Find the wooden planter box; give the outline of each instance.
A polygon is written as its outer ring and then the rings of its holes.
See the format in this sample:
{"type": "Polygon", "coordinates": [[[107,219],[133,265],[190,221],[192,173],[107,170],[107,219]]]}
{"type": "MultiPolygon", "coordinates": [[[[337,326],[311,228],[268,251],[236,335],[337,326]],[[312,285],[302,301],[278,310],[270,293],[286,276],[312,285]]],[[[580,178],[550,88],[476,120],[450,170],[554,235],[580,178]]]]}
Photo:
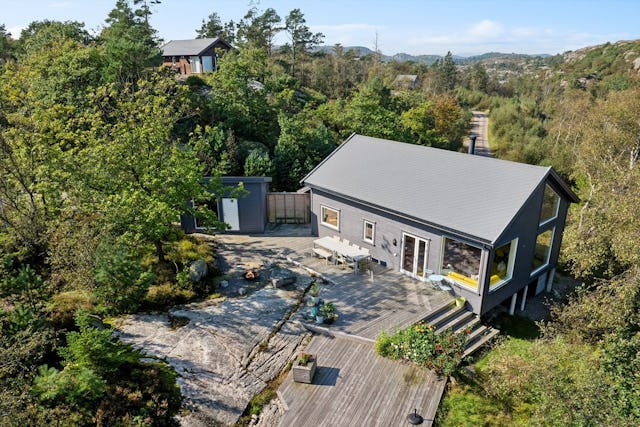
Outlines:
{"type": "Polygon", "coordinates": [[[293,373],[293,379],[295,382],[306,383],[311,384],[316,370],[317,364],[317,359],[314,354],[311,361],[305,366],[299,365],[299,358],[296,358],[292,367],[293,373]]]}

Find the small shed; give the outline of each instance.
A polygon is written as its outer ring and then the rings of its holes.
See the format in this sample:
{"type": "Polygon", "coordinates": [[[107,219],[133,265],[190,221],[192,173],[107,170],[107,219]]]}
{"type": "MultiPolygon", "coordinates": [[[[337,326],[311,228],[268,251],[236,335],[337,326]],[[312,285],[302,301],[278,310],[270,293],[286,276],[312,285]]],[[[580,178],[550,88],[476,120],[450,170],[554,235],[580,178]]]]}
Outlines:
{"type": "Polygon", "coordinates": [[[221,38],[209,38],[182,40],[171,40],[161,47],[163,59],[163,65],[170,67],[181,75],[199,74],[217,70],[217,61],[218,57],[216,50],[228,51],[233,47],[221,38]]]}
{"type": "MultiPolygon", "coordinates": [[[[241,182],[247,194],[239,198],[227,197],[228,193],[218,199],[213,200],[209,207],[215,212],[220,220],[226,223],[231,227],[225,232],[252,233],[264,233],[267,222],[267,198],[271,177],[222,177],[223,185],[229,187],[238,187],[241,182]]],[[[193,216],[181,216],[181,227],[188,233],[208,230],[204,227],[200,227],[193,216]]]]}

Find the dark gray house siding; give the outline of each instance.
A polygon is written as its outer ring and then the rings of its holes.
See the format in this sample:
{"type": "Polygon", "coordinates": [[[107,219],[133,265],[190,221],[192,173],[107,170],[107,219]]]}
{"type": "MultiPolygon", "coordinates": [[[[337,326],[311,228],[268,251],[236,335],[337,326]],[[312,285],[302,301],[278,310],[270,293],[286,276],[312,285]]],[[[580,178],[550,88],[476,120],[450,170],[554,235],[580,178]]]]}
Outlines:
{"type": "Polygon", "coordinates": [[[369,250],[373,258],[397,271],[407,270],[414,277],[425,279],[430,274],[427,270],[443,274],[453,281],[453,292],[466,298],[475,313],[482,314],[511,297],[513,308],[519,292],[524,305],[525,291],[541,291],[552,278],[557,262],[568,205],[579,200],[551,168],[517,163],[367,137],[354,134],[304,178],[303,183],[311,189],[312,232],[318,236],[336,235],[369,250]],[[556,192],[558,207],[553,219],[540,225],[540,220],[546,185],[556,192]],[[552,240],[548,235],[541,236],[538,254],[550,239],[550,249],[543,252],[548,256],[542,266],[534,267],[538,234],[554,229],[552,240]],[[367,241],[364,234],[365,221],[376,230],[373,242],[367,241]],[[336,213],[329,210],[338,211],[339,219],[336,227],[336,213]],[[409,255],[403,259],[404,247],[409,255]],[[326,214],[322,221],[323,206],[326,214]]]}
{"type": "Polygon", "coordinates": [[[457,284],[454,285],[454,293],[465,297],[476,314],[484,314],[530,284],[534,286],[538,278],[556,267],[569,202],[561,196],[558,214],[555,219],[539,227],[539,223],[543,194],[546,182],[550,182],[553,188],[560,192],[550,178],[539,186],[519,213],[496,243],[486,242],[448,230],[416,221],[390,212],[386,209],[351,200],[320,189],[312,189],[311,203],[312,215],[312,233],[321,237],[336,235],[369,250],[373,258],[396,271],[401,270],[403,236],[407,233],[429,242],[427,252],[427,268],[437,273],[441,271],[443,238],[448,237],[482,249],[480,261],[479,284],[477,289],[457,284]],[[490,277],[488,266],[492,265],[496,249],[514,240],[518,239],[512,276],[509,281],[493,290],[489,287],[490,277]],[[541,232],[555,227],[548,265],[531,273],[537,235],[541,232]],[[323,225],[319,219],[322,205],[340,211],[339,230],[323,225]],[[364,240],[364,220],[375,223],[375,232],[373,244],[364,240]]]}
{"type": "MultiPolygon", "coordinates": [[[[224,232],[253,233],[264,233],[267,222],[267,202],[266,195],[269,191],[270,177],[222,177],[222,184],[229,187],[237,187],[241,182],[247,192],[244,196],[237,199],[237,212],[239,229],[235,230],[228,230],[224,232]]],[[[182,228],[187,232],[195,232],[199,230],[195,218],[188,216],[183,216],[181,219],[182,228]]],[[[217,200],[218,218],[226,222],[229,222],[230,212],[225,212],[225,205],[233,207],[233,204],[227,204],[222,201],[227,195],[226,193],[221,199],[217,200]]]]}
{"type": "MultiPolygon", "coordinates": [[[[557,216],[552,220],[540,226],[540,215],[545,184],[548,183],[558,194],[562,194],[550,176],[545,182],[541,183],[498,241],[492,247],[498,248],[517,238],[518,244],[513,274],[511,279],[508,283],[493,291],[489,291],[489,280],[486,276],[483,283],[484,288],[480,314],[484,313],[509,298],[516,292],[523,290],[527,285],[535,286],[539,277],[543,276],[546,282],[548,273],[556,267],[560,250],[565,221],[570,201],[561,196],[557,216]],[[535,270],[532,266],[537,238],[538,234],[550,229],[554,229],[548,265],[535,270]]],[[[492,265],[494,254],[493,250],[489,253],[488,265],[492,265]]]]}

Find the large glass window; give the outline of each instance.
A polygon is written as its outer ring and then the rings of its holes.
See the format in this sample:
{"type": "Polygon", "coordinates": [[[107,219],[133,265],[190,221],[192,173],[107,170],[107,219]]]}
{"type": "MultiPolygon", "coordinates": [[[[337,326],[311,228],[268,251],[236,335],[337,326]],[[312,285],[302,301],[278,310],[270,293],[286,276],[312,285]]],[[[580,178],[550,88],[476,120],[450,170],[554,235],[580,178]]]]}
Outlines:
{"type": "Polygon", "coordinates": [[[375,232],[375,223],[374,223],[370,221],[364,220],[363,241],[368,242],[366,243],[374,244],[375,232]]]}
{"type": "Polygon", "coordinates": [[[532,267],[534,273],[548,264],[553,240],[554,229],[550,229],[541,233],[537,236],[534,257],[532,267]]]}
{"type": "Polygon", "coordinates": [[[540,218],[540,225],[548,221],[553,219],[557,216],[559,207],[560,199],[557,193],[547,184],[544,191],[543,200],[540,218]]]}
{"type": "Polygon", "coordinates": [[[443,275],[447,276],[459,283],[469,286],[477,288],[480,267],[481,249],[450,238],[443,238],[443,251],[441,271],[443,275]]]}
{"type": "Polygon", "coordinates": [[[321,224],[339,231],[339,211],[325,206],[321,206],[321,224]]]}
{"type": "Polygon", "coordinates": [[[511,279],[513,272],[517,247],[517,239],[515,239],[510,242],[502,246],[495,250],[494,255],[490,278],[490,291],[505,283],[511,279]]]}

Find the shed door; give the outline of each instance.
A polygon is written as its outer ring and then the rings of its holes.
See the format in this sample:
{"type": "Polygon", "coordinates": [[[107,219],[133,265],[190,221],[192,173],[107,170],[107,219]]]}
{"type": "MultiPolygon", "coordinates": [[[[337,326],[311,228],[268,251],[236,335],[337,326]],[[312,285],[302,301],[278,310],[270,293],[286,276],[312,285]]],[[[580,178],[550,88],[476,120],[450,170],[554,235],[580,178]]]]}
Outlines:
{"type": "Polygon", "coordinates": [[[239,231],[240,229],[238,207],[238,199],[234,198],[223,198],[222,201],[223,221],[230,226],[230,230],[235,231],[239,231]]]}
{"type": "Polygon", "coordinates": [[[201,72],[200,58],[197,56],[191,56],[190,60],[191,64],[191,72],[197,74],[201,73],[202,71],[201,72]]]}
{"type": "Polygon", "coordinates": [[[213,58],[210,56],[202,56],[202,72],[206,73],[209,72],[213,72],[213,58]]]}

